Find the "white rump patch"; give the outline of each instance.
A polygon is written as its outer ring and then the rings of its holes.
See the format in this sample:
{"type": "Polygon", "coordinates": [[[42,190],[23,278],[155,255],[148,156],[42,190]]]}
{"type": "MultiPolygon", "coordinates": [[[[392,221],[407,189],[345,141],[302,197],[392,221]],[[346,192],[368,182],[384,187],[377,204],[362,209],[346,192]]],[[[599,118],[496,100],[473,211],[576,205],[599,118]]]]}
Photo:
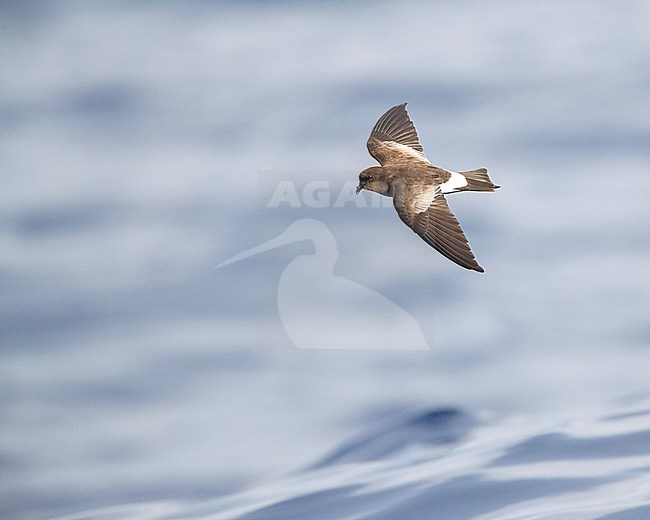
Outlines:
{"type": "Polygon", "coordinates": [[[452,193],[466,186],[467,186],[468,182],[464,175],[456,172],[448,171],[451,175],[450,179],[440,185],[440,188],[443,194],[452,193]]]}

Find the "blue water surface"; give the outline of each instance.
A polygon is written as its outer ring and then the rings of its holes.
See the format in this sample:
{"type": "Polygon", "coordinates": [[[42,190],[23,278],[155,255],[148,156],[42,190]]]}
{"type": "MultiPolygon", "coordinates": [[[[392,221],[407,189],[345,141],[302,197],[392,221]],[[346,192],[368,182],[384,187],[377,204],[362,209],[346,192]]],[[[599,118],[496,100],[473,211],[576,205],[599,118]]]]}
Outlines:
{"type": "Polygon", "coordinates": [[[0,410],[0,518],[157,519],[167,518],[254,519],[650,519],[650,278],[648,81],[650,6],[646,1],[596,2],[163,2],[4,2],[0,8],[0,410]],[[372,125],[389,107],[405,102],[432,163],[455,170],[488,167],[499,192],[451,194],[449,200],[486,274],[468,272],[437,254],[400,222],[393,209],[363,194],[367,207],[344,195],[362,169],[374,163],[364,146],[372,125]],[[409,340],[362,349],[346,348],[376,333],[355,299],[337,297],[337,287],[362,287],[413,318],[429,348],[409,351],[409,340]],[[214,267],[279,235],[300,219],[316,220],[332,235],[325,246],[310,234],[232,264],[214,267]],[[323,348],[306,348],[290,336],[300,312],[326,302],[318,329],[323,348]],[[281,181],[296,187],[297,203],[268,204],[281,181]],[[314,275],[291,268],[312,265],[314,275]]]}

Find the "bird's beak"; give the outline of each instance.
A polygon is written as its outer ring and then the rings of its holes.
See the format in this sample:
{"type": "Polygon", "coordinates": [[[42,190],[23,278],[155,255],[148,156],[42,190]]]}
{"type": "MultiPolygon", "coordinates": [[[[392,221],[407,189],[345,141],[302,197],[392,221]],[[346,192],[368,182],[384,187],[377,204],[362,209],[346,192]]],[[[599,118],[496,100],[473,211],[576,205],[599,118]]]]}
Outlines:
{"type": "Polygon", "coordinates": [[[360,184],[359,184],[356,189],[356,194],[358,195],[359,193],[363,188],[364,187],[360,184]]]}
{"type": "Polygon", "coordinates": [[[294,234],[285,231],[277,237],[234,256],[220,263],[216,268],[220,268],[224,266],[262,253],[275,248],[280,247],[298,240],[304,237],[297,236],[293,236],[294,234]]]}

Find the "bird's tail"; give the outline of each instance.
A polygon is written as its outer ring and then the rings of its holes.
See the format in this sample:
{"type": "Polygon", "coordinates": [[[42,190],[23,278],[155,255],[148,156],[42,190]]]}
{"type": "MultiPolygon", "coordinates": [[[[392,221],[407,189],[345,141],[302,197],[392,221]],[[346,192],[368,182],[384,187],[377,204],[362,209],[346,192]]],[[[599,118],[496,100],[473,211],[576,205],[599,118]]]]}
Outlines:
{"type": "Polygon", "coordinates": [[[488,170],[485,168],[481,168],[475,170],[460,172],[467,180],[467,186],[460,188],[460,191],[494,191],[501,186],[493,184],[488,175],[488,170]]]}

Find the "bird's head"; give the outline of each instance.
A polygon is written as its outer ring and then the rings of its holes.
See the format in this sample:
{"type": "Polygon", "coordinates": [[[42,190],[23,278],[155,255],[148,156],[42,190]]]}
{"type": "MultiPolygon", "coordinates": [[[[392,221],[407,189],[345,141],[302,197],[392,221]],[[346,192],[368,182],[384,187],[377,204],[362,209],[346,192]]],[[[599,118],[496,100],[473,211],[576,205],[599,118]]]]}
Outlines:
{"type": "Polygon", "coordinates": [[[382,167],[374,166],[364,169],[359,175],[359,184],[356,189],[357,194],[364,189],[378,193],[382,195],[388,196],[389,192],[389,185],[387,181],[382,167]]]}

